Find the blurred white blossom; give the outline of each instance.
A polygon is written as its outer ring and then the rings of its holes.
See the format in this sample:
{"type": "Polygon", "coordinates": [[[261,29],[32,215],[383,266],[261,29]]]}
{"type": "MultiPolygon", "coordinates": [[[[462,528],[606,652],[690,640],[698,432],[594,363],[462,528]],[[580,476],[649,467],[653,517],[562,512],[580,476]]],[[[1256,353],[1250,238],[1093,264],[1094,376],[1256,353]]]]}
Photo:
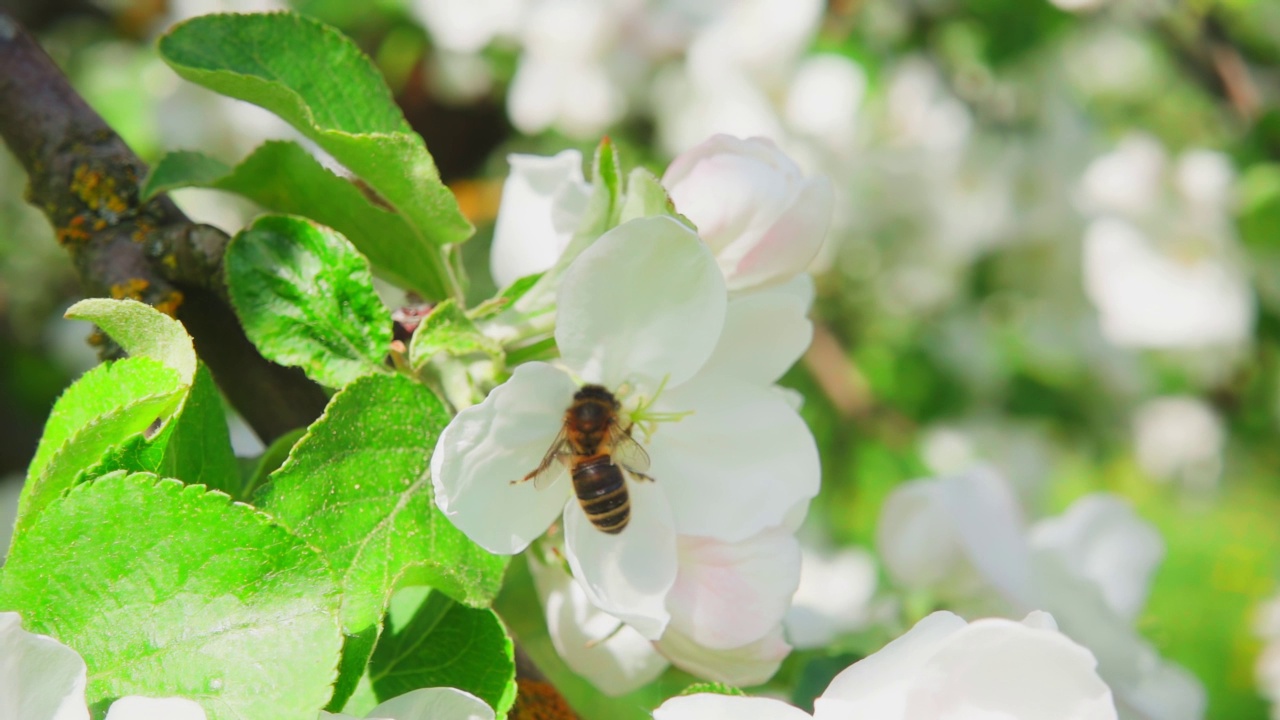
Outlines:
{"type": "Polygon", "coordinates": [[[1110,690],[1097,674],[1096,661],[1089,651],[1058,631],[1050,614],[1035,611],[1020,622],[1001,619],[983,619],[968,623],[949,612],[936,612],[917,623],[909,632],[840,673],[816,700],[813,716],[777,700],[709,694],[696,694],[669,699],[653,713],[655,720],[839,720],[854,718],[941,720],[946,718],[997,717],[1024,720],[1114,720],[1117,716],[1110,690]]]}
{"type": "Polygon", "coordinates": [[[1206,150],[1187,150],[1174,163],[1156,139],[1136,133],[1123,139],[1115,150],[1094,160],[1083,176],[1080,191],[1080,207],[1094,218],[1086,231],[1084,253],[1084,289],[1098,310],[1104,335],[1116,345],[1160,349],[1236,346],[1250,339],[1256,310],[1253,291],[1241,261],[1231,219],[1231,200],[1234,172],[1226,156],[1206,150]]]}
{"type": "Polygon", "coordinates": [[[1150,400],[1136,410],[1133,420],[1134,442],[1138,461],[1144,471],[1157,480],[1181,482],[1190,487],[1206,488],[1216,485],[1222,469],[1222,455],[1226,440],[1226,430],[1219,415],[1204,400],[1188,396],[1170,396],[1150,400]]]}
{"type": "Polygon", "coordinates": [[[1260,694],[1271,703],[1270,717],[1274,720],[1280,717],[1280,595],[1271,598],[1261,604],[1256,610],[1254,622],[1255,635],[1264,643],[1256,663],[1255,674],[1260,694]]]}
{"type": "Polygon", "coordinates": [[[799,585],[785,619],[786,637],[793,646],[803,649],[824,647],[841,635],[862,630],[880,619],[879,609],[873,601],[877,588],[877,564],[872,554],[860,548],[843,548],[837,551],[819,551],[806,546],[802,548],[799,585]]]}
{"type": "Polygon", "coordinates": [[[992,470],[982,468],[934,479],[912,481],[896,489],[884,503],[876,543],[891,578],[902,587],[930,594],[968,613],[1015,616],[1040,608],[1054,614],[1063,632],[1092,651],[1098,658],[1099,672],[1115,694],[1121,717],[1133,720],[1195,720],[1203,716],[1206,696],[1196,677],[1164,659],[1137,633],[1133,622],[1145,604],[1151,576],[1165,553],[1162,538],[1117,498],[1099,494],[1080,499],[1059,516],[1042,520],[1027,529],[1022,510],[1006,481],[992,470]]]}

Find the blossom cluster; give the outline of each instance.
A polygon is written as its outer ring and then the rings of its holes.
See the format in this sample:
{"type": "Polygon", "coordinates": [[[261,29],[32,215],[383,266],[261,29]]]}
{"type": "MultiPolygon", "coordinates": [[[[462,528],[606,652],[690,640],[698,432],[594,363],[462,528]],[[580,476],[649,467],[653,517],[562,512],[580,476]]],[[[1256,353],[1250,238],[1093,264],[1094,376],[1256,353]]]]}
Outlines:
{"type": "MultiPolygon", "coordinates": [[[[431,462],[437,502],[448,518],[492,553],[518,554],[547,533],[530,559],[555,643],[569,664],[610,693],[625,692],[653,680],[670,662],[707,678],[735,684],[756,684],[769,678],[790,649],[783,635],[783,620],[799,581],[800,549],[794,534],[819,486],[819,464],[813,437],[777,381],[809,346],[812,283],[804,271],[822,243],[831,207],[830,187],[820,178],[807,178],[771,142],[717,136],[673,162],[660,185],[676,212],[622,219],[570,259],[563,256],[585,221],[592,188],[582,179],[579,155],[570,151],[553,158],[514,157],[493,243],[493,273],[503,283],[563,266],[554,295],[556,361],[522,363],[479,404],[463,409],[441,435],[431,462]],[[588,385],[603,387],[618,404],[612,461],[623,470],[629,520],[621,532],[609,533],[593,525],[576,494],[573,449],[555,450],[577,391],[588,385]],[[639,444],[647,465],[638,468],[622,457],[623,444],[639,444]],[[547,476],[523,482],[545,458],[552,465],[547,476]]],[[[633,175],[624,206],[643,191],[644,178],[633,175]]]]}
{"type": "Polygon", "coordinates": [[[839,673],[816,701],[813,716],[778,700],[701,693],[670,699],[654,712],[655,720],[839,720],[850,718],[901,718],[905,720],[927,720],[958,717],[995,717],[1025,720],[1116,720],[1117,712],[1107,685],[1098,676],[1095,657],[1058,631],[1053,618],[1044,612],[1032,613],[1020,622],[992,618],[967,623],[953,613],[938,611],[921,620],[912,629],[877,652],[839,673]]]}
{"type": "Polygon", "coordinates": [[[1133,626],[1146,603],[1151,578],[1165,553],[1160,533],[1137,517],[1122,499],[1102,493],[1084,496],[1059,515],[1026,526],[1017,496],[1002,475],[988,468],[979,467],[967,472],[906,483],[892,492],[881,512],[877,542],[886,569],[898,588],[928,595],[966,614],[1016,617],[1036,609],[1053,614],[1064,633],[1096,655],[1101,677],[1109,684],[1125,717],[1197,720],[1203,716],[1206,700],[1200,683],[1188,671],[1162,658],[1133,626]]]}

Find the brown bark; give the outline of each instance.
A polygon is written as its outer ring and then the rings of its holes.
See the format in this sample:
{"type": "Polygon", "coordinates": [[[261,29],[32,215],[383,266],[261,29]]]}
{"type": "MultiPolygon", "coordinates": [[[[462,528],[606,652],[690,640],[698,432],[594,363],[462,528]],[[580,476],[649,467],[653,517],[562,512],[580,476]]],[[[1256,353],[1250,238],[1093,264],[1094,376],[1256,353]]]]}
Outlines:
{"type": "Polygon", "coordinates": [[[196,349],[235,408],[265,443],[320,416],[326,402],[325,393],[297,369],[281,367],[263,358],[245,336],[227,300],[222,275],[222,253],[229,238],[218,229],[193,223],[164,195],[143,203],[138,188],[148,168],[100,116],[77,94],[52,60],[9,13],[0,12],[0,136],[29,174],[28,201],[43,211],[55,229],[58,242],[68,251],[87,296],[137,298],[179,318],[195,340],[196,349]]]}

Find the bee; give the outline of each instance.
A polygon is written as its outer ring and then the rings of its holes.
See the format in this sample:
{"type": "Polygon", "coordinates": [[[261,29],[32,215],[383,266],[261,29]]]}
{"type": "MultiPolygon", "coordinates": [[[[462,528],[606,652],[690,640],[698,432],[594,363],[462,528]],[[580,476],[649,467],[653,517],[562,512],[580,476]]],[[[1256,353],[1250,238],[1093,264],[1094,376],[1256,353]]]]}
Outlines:
{"type": "Polygon", "coordinates": [[[514,484],[533,480],[536,489],[547,487],[557,477],[560,466],[569,469],[576,497],[590,522],[602,533],[620,534],[630,521],[630,501],[623,470],[640,480],[653,481],[646,473],[651,462],[643,447],[631,436],[631,426],[624,428],[618,418],[620,404],[610,391],[600,385],[585,385],[574,395],[572,403],[565,412],[563,426],[538,467],[514,484]]]}

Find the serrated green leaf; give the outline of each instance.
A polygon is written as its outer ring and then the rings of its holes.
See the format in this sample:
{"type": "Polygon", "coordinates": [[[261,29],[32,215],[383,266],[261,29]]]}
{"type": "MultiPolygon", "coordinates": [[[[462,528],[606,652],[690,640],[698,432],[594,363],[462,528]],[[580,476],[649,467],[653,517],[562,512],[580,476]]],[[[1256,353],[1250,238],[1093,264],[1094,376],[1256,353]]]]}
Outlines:
{"type": "Polygon", "coordinates": [[[453,687],[467,691],[485,701],[502,717],[513,705],[516,694],[514,655],[513,645],[497,616],[490,610],[464,607],[440,593],[411,587],[397,593],[391,605],[388,628],[380,639],[369,664],[369,675],[376,699],[383,701],[418,688],[429,687],[453,687]]]}
{"type": "Polygon", "coordinates": [[[248,336],[264,356],[281,364],[301,367],[314,381],[332,387],[340,387],[363,375],[388,372],[384,362],[392,337],[390,315],[373,289],[367,261],[338,233],[300,218],[288,216],[263,216],[233,238],[226,251],[225,266],[231,300],[248,336]]]}
{"type": "Polygon", "coordinates": [[[189,386],[193,380],[198,363],[192,341],[180,322],[148,305],[134,300],[93,298],[80,301],[70,307],[65,314],[66,318],[91,321],[115,341],[131,356],[152,358],[174,369],[179,375],[183,384],[189,386]]]}
{"type": "Polygon", "coordinates": [[[313,720],[329,696],[340,649],[337,585],[332,572],[315,551],[251,507],[232,503],[226,495],[150,475],[117,473],[80,486],[45,510],[30,529],[16,535],[0,583],[0,609],[20,611],[26,630],[50,635],[81,653],[88,667],[87,701],[96,708],[122,695],[181,696],[200,702],[211,720],[313,720]]]}
{"type": "Polygon", "coordinates": [[[378,622],[396,581],[428,584],[469,605],[486,605],[498,592],[506,561],[476,546],[439,512],[432,499],[429,465],[432,447],[450,417],[440,401],[426,388],[401,375],[378,375],[359,379],[335,395],[321,419],[314,423],[283,465],[257,495],[255,503],[322,552],[342,578],[344,627],[350,635],[378,622]]]}
{"type": "Polygon", "coordinates": [[[495,357],[502,355],[502,347],[498,342],[482,334],[465,312],[450,299],[437,305],[418,325],[411,339],[409,350],[410,365],[416,369],[420,368],[438,353],[442,352],[454,356],[462,356],[480,353],[495,357]]]}
{"type": "MultiPolygon", "coordinates": [[[[159,43],[160,56],[182,77],[223,94],[257,104],[280,116],[323,148],[365,182],[403,215],[421,238],[437,247],[466,240],[474,230],[441,180],[423,140],[409,127],[377,69],[352,41],[330,27],[293,13],[246,15],[205,15],[175,26],[159,43]]],[[[456,291],[456,282],[442,254],[434,253],[432,277],[420,279],[419,285],[435,283],[456,291]]]]}
{"type": "Polygon", "coordinates": [[[147,472],[178,479],[188,484],[201,484],[212,490],[219,490],[237,498],[242,483],[237,460],[231,446],[225,411],[219,391],[206,367],[200,364],[191,389],[178,415],[153,437],[138,435],[109,450],[96,466],[86,471],[84,477],[93,478],[119,470],[134,472],[147,472]]]}
{"type": "Polygon", "coordinates": [[[163,157],[153,169],[143,190],[149,194],[181,187],[200,187],[224,190],[241,195],[276,213],[301,215],[339,231],[368,259],[377,273],[400,285],[417,291],[425,297],[438,298],[447,294],[436,278],[433,256],[438,255],[438,248],[419,242],[412,227],[398,214],[376,204],[353,183],[332,173],[301,146],[291,141],[270,141],[260,146],[234,169],[197,153],[187,151],[171,153],[163,157]]]}
{"type": "Polygon", "coordinates": [[[156,359],[139,356],[99,365],[74,382],[55,403],[28,473],[19,501],[15,533],[25,531],[44,508],[72,485],[80,472],[96,463],[108,449],[142,433],[158,421],[168,417],[180,406],[187,389],[177,371],[156,359]]]}

